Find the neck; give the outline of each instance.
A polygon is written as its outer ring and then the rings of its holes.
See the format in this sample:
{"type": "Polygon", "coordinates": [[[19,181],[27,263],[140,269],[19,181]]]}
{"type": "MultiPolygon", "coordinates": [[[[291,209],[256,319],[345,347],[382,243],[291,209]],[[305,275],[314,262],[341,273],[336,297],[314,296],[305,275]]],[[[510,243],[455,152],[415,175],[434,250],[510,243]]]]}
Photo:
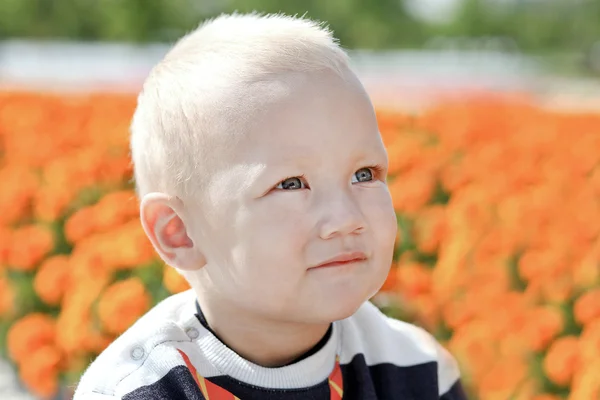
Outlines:
{"type": "Polygon", "coordinates": [[[303,324],[275,321],[263,318],[258,318],[245,312],[233,312],[221,303],[217,306],[209,301],[199,298],[198,301],[207,323],[221,341],[240,356],[253,363],[265,367],[279,367],[289,364],[313,348],[324,336],[329,328],[330,324],[303,324]]]}

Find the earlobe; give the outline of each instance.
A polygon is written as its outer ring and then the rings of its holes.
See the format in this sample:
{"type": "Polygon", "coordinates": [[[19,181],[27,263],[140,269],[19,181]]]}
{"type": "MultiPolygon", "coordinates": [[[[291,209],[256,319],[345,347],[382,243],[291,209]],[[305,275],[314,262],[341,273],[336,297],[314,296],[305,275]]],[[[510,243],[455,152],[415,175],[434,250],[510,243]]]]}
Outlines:
{"type": "Polygon", "coordinates": [[[179,199],[170,197],[162,193],[151,193],[144,196],[140,204],[140,217],[143,229],[157,252],[166,263],[174,267],[184,270],[192,270],[199,269],[205,264],[205,260],[198,248],[188,234],[188,230],[182,216],[183,206],[179,199]]]}

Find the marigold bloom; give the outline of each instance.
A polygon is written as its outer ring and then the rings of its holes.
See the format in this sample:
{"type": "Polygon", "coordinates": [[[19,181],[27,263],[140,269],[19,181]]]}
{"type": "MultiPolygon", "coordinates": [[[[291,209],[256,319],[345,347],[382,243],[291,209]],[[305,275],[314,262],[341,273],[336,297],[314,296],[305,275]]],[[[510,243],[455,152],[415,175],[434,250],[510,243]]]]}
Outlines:
{"type": "Polygon", "coordinates": [[[71,186],[59,186],[43,185],[37,192],[34,199],[34,216],[40,220],[50,222],[59,218],[64,213],[75,196],[75,189],[71,186]]]}
{"type": "Polygon", "coordinates": [[[112,334],[121,334],[149,309],[151,300],[150,296],[142,282],[136,278],[131,278],[116,283],[107,288],[101,296],[98,305],[98,315],[106,331],[112,334]]]}
{"type": "Polygon", "coordinates": [[[396,176],[393,181],[389,184],[389,190],[392,195],[393,205],[396,210],[402,212],[414,213],[426,204],[432,197],[436,184],[435,177],[426,172],[416,171],[396,176]]]}
{"type": "Polygon", "coordinates": [[[54,344],[56,331],[55,322],[50,316],[39,313],[33,313],[25,316],[17,321],[10,327],[7,337],[7,343],[9,356],[18,364],[27,363],[29,355],[36,350],[45,346],[54,344]]]}
{"type": "Polygon", "coordinates": [[[595,361],[600,359],[600,318],[587,324],[584,328],[579,338],[580,354],[582,364],[586,366],[591,364],[595,361]]]}
{"type": "Polygon", "coordinates": [[[577,337],[571,336],[565,336],[557,339],[551,344],[544,359],[543,366],[545,372],[548,378],[556,384],[560,386],[567,386],[578,369],[579,365],[579,342],[577,337]]]}
{"type": "Polygon", "coordinates": [[[490,369],[486,372],[481,380],[475,384],[478,384],[480,398],[485,399],[490,399],[494,398],[501,399],[508,399],[515,392],[528,376],[528,367],[526,362],[520,357],[514,357],[512,358],[503,358],[497,359],[490,369]]]}
{"type": "Polygon", "coordinates": [[[439,206],[434,206],[428,207],[419,212],[415,220],[414,231],[413,233],[418,250],[424,253],[433,253],[438,250],[439,245],[444,239],[446,230],[445,217],[445,207],[439,206]]]}
{"type": "Polygon", "coordinates": [[[28,356],[27,361],[22,363],[20,366],[19,374],[23,382],[31,392],[42,398],[48,398],[54,395],[58,392],[59,384],[59,377],[62,355],[58,349],[52,346],[46,346],[32,350],[28,356]]]}
{"type": "Polygon", "coordinates": [[[10,315],[13,311],[13,307],[14,301],[15,291],[8,280],[4,276],[3,277],[0,270],[0,321],[4,317],[10,315]]]}
{"type": "Polygon", "coordinates": [[[529,342],[531,350],[536,351],[540,351],[546,348],[557,335],[562,331],[564,324],[564,318],[559,309],[548,307],[536,307],[529,312],[527,322],[523,327],[523,333],[529,342]]]}
{"type": "Polygon", "coordinates": [[[580,296],[577,300],[574,306],[574,310],[575,320],[582,325],[585,325],[596,319],[600,319],[600,287],[589,291],[580,296]]]}
{"type": "Polygon", "coordinates": [[[73,244],[93,233],[95,228],[94,219],[94,207],[84,207],[73,213],[65,223],[64,230],[66,239],[73,244]]]}
{"type": "MultiPolygon", "coordinates": [[[[34,196],[38,186],[38,180],[32,171],[26,167],[21,165],[6,165],[4,166],[0,164],[0,193],[3,193],[0,197],[0,209],[3,211],[0,214],[0,225],[2,225],[16,222],[26,217],[28,213],[28,208],[34,196]]],[[[0,131],[2,127],[0,124],[0,131]]]]}
{"type": "Polygon", "coordinates": [[[586,366],[574,377],[571,387],[571,392],[568,399],[571,400],[581,400],[596,399],[600,398],[600,381],[598,378],[598,371],[600,371],[600,360],[596,359],[594,362],[586,366]]]}
{"type": "Polygon", "coordinates": [[[41,264],[37,273],[34,279],[34,288],[39,297],[45,302],[50,305],[58,305],[69,285],[70,269],[69,261],[67,255],[58,255],[47,259],[41,264]]]}
{"type": "Polygon", "coordinates": [[[417,263],[411,263],[405,264],[399,263],[395,269],[396,273],[397,283],[396,283],[398,290],[408,297],[415,297],[421,294],[431,292],[431,269],[425,266],[417,263]]]}
{"type": "Polygon", "coordinates": [[[11,247],[8,249],[7,264],[14,269],[28,271],[32,270],[43,258],[47,254],[54,248],[54,237],[52,232],[48,229],[40,225],[28,225],[23,227],[19,228],[14,231],[10,240],[11,247]]]}

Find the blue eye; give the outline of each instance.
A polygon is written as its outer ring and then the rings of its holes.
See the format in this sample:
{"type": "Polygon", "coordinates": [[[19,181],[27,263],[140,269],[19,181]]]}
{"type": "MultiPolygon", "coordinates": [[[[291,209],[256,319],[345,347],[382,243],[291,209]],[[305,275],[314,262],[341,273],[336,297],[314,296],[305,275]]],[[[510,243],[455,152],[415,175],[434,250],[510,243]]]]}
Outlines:
{"type": "Polygon", "coordinates": [[[368,182],[373,180],[373,173],[370,168],[362,168],[360,169],[354,173],[352,181],[353,183],[368,182]]]}
{"type": "Polygon", "coordinates": [[[306,187],[303,181],[298,177],[291,177],[293,178],[288,178],[279,183],[276,188],[278,189],[289,190],[295,190],[302,189],[306,188],[306,187]]]}

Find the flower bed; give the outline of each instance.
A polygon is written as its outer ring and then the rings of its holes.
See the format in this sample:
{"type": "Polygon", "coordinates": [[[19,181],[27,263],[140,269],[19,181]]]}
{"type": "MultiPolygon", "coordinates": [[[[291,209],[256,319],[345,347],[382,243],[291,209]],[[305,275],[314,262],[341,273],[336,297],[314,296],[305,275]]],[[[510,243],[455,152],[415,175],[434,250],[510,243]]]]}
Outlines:
{"type": "MultiPolygon", "coordinates": [[[[391,110],[378,110],[382,135],[390,156],[390,184],[400,228],[394,265],[382,291],[395,302],[384,310],[418,323],[436,335],[460,361],[464,381],[475,399],[589,400],[600,396],[600,188],[600,116],[547,112],[519,100],[479,99],[444,104],[413,117],[391,110]]],[[[65,96],[12,92],[0,94],[0,261],[0,346],[3,356],[13,362],[25,387],[42,398],[55,394],[61,385],[74,384],[88,362],[153,305],[170,294],[188,289],[181,277],[158,260],[138,221],[138,205],[132,189],[127,130],[136,101],[133,95],[99,94],[65,96]]]]}

